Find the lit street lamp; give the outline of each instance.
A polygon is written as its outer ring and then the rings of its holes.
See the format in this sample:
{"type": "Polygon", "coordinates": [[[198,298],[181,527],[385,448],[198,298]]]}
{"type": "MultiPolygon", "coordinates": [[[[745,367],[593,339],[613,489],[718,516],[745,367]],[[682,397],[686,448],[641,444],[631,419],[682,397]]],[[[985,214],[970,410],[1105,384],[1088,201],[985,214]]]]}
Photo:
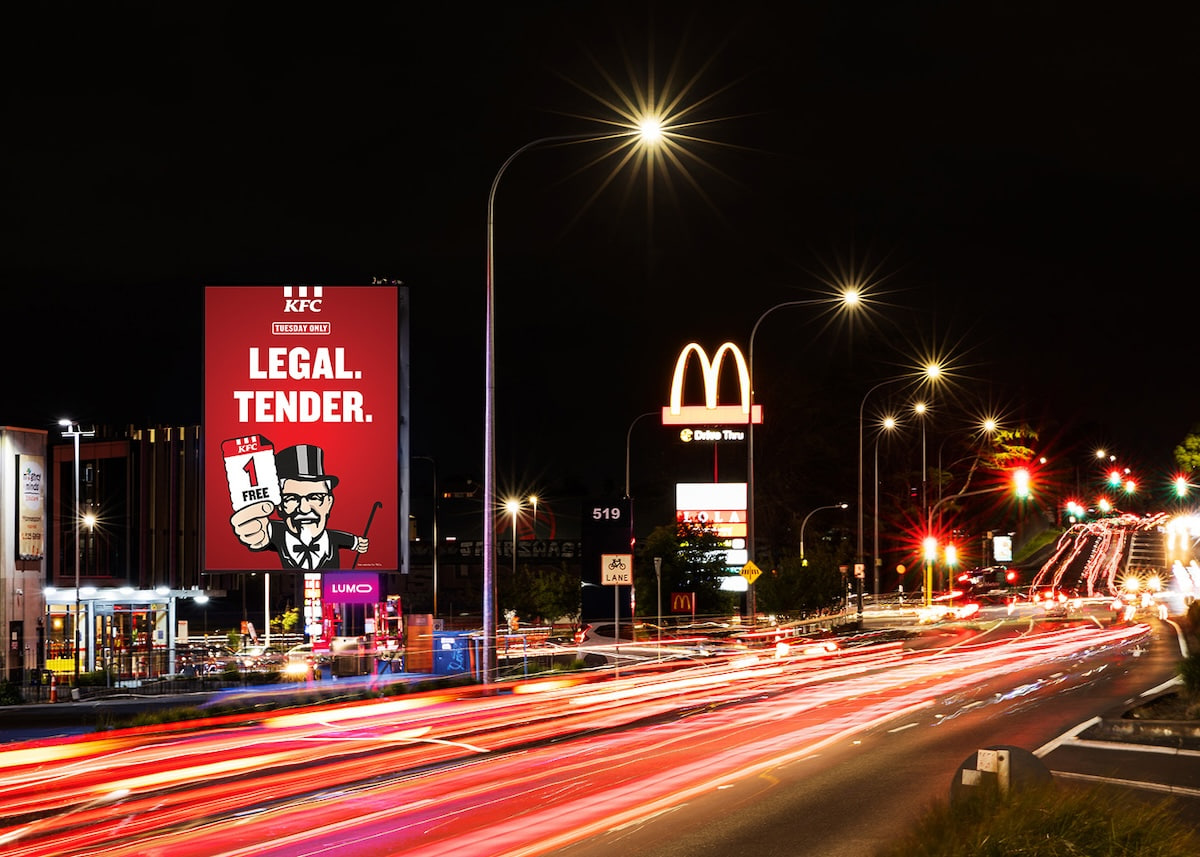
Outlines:
{"type": "Polygon", "coordinates": [[[845,509],[849,507],[847,503],[834,504],[818,507],[809,512],[803,520],[800,530],[800,554],[802,567],[807,565],[804,545],[804,533],[808,521],[816,512],[827,509],[845,509]]]}
{"type": "Polygon", "coordinates": [[[928,510],[927,493],[926,424],[927,402],[919,401],[914,404],[913,409],[921,424],[921,447],[922,451],[921,466],[921,489],[920,500],[922,511],[928,510]]]}
{"type": "Polygon", "coordinates": [[[1026,499],[1030,493],[1030,475],[1028,470],[1021,468],[1013,471],[1011,485],[1007,484],[965,492],[946,497],[930,507],[927,513],[927,525],[925,541],[925,593],[924,606],[930,609],[932,601],[932,568],[937,552],[937,539],[932,535],[934,514],[945,504],[963,498],[1004,491],[1013,488],[1015,495],[1020,499],[1026,499]]]}
{"type": "MultiPolygon", "coordinates": [[[[864,513],[864,418],[865,406],[871,393],[887,385],[904,381],[914,382],[913,375],[884,379],[866,391],[860,404],[859,415],[858,480],[858,492],[857,512],[858,516],[856,565],[864,564],[865,556],[863,523],[864,513]]],[[[934,383],[940,376],[942,368],[934,362],[924,368],[921,376],[934,383]]],[[[862,588],[860,583],[858,587],[858,612],[861,617],[862,611],[862,588]]]]}
{"type": "Polygon", "coordinates": [[[894,417],[888,416],[881,421],[881,431],[877,432],[874,447],[874,502],[872,551],[873,555],[873,570],[874,596],[877,603],[880,593],[880,572],[881,560],[879,548],[879,455],[879,440],[885,432],[890,432],[896,427],[897,423],[894,417]]]}
{"type": "Polygon", "coordinates": [[[512,568],[514,582],[516,577],[517,569],[517,517],[520,507],[520,502],[514,499],[506,502],[506,507],[511,516],[512,540],[512,568]]]}
{"type": "Polygon", "coordinates": [[[483,477],[483,636],[480,667],[483,679],[489,682],[494,678],[496,667],[496,575],[496,520],[497,499],[495,488],[495,337],[494,302],[494,241],[495,197],[500,182],[508,167],[522,154],[532,149],[549,144],[630,137],[637,137],[646,145],[657,143],[663,131],[655,121],[643,120],[640,126],[605,135],[587,133],[549,136],[536,139],[518,148],[502,163],[493,180],[488,194],[486,243],[485,350],[484,452],[483,477]]]}
{"type": "Polygon", "coordinates": [[[72,437],[74,449],[74,504],[75,556],[74,579],[75,577],[74,671],[75,683],[77,687],[80,668],[80,652],[82,641],[80,617],[80,595],[81,527],[83,520],[79,499],[80,477],[80,437],[91,437],[95,435],[95,430],[84,431],[73,421],[65,418],[59,420],[59,425],[63,427],[62,437],[72,437]]]}
{"type": "MultiPolygon", "coordinates": [[[[754,378],[754,345],[758,328],[768,315],[781,308],[837,303],[837,298],[823,298],[782,302],[763,311],[753,325],[748,345],[748,371],[750,391],[749,398],[750,409],[747,416],[747,513],[746,517],[747,555],[752,562],[755,558],[755,501],[754,478],[754,422],[753,418],[755,389],[754,378]]],[[[851,288],[841,294],[840,300],[843,306],[849,308],[858,305],[860,297],[859,293],[851,288]]],[[[753,605],[750,613],[753,617],[753,605]]]]}

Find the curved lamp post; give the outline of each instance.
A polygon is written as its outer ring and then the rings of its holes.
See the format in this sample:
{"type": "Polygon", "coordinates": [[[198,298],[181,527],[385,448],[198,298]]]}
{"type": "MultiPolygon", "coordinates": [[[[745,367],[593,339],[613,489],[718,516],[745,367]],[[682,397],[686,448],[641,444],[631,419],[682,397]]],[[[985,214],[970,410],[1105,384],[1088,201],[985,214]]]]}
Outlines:
{"type": "Polygon", "coordinates": [[[874,598],[877,604],[880,592],[880,574],[881,558],[878,546],[879,540],[879,441],[885,432],[890,432],[896,428],[897,422],[893,416],[887,416],[881,421],[880,430],[876,435],[874,447],[874,495],[873,538],[872,542],[874,598]]]}
{"type": "Polygon", "coordinates": [[[921,490],[920,499],[922,511],[926,511],[930,508],[927,499],[927,463],[926,452],[927,448],[926,441],[926,415],[928,411],[928,404],[924,401],[919,401],[913,404],[914,414],[919,418],[921,425],[921,447],[922,451],[921,478],[921,490]]]}
{"type": "MultiPolygon", "coordinates": [[[[755,399],[754,374],[754,345],[759,326],[773,312],[780,309],[791,307],[836,303],[832,298],[798,300],[783,302],[770,307],[760,314],[752,328],[748,345],[748,370],[750,391],[749,398],[750,409],[747,415],[747,495],[746,536],[747,556],[752,562],[755,558],[755,501],[754,478],[754,425],[753,416],[755,399]]],[[[857,291],[849,289],[841,294],[841,302],[844,307],[852,307],[858,305],[860,296],[857,291]]],[[[753,583],[750,587],[751,596],[750,613],[752,618],[755,614],[755,606],[753,602],[753,583]]]]}
{"type": "Polygon", "coordinates": [[[800,532],[800,553],[802,566],[807,565],[804,547],[804,533],[808,520],[818,511],[829,509],[845,509],[849,507],[847,503],[834,504],[818,507],[809,512],[802,521],[800,532]]]}
{"type": "Polygon", "coordinates": [[[633,419],[627,431],[625,454],[625,488],[624,495],[625,499],[630,499],[630,453],[632,432],[635,425],[643,418],[660,415],[660,412],[648,412],[639,415],[633,419]]]}
{"type": "Polygon", "coordinates": [[[512,152],[499,168],[490,187],[487,210],[486,254],[485,350],[484,454],[483,472],[483,640],[480,668],[484,682],[493,681],[496,669],[496,528],[495,513],[498,507],[495,489],[495,355],[494,314],[494,243],[495,197],[501,179],[514,160],[529,150],[555,143],[591,141],[624,137],[637,137],[649,144],[661,139],[662,129],[653,121],[643,121],[638,128],[611,134],[582,133],[542,137],[529,142],[512,152]]]}
{"type": "MultiPolygon", "coordinates": [[[[858,488],[858,497],[857,510],[858,516],[856,565],[864,564],[865,556],[863,524],[864,495],[863,491],[864,475],[864,418],[865,406],[871,393],[887,385],[906,381],[912,383],[916,380],[911,374],[883,380],[869,388],[861,401],[859,411],[858,488]]],[[[936,362],[926,366],[920,376],[929,381],[934,382],[940,377],[941,368],[936,362]]],[[[858,612],[861,617],[862,611],[862,589],[861,581],[858,585],[858,612]]]]}
{"type": "Polygon", "coordinates": [[[932,576],[933,564],[936,559],[937,540],[933,533],[932,527],[934,515],[942,506],[953,501],[969,497],[1012,490],[1018,499],[1027,499],[1030,491],[1028,469],[1018,468],[1012,472],[1012,482],[1008,484],[968,491],[945,497],[928,509],[926,521],[927,525],[925,540],[925,594],[924,605],[928,610],[932,603],[932,576]]]}

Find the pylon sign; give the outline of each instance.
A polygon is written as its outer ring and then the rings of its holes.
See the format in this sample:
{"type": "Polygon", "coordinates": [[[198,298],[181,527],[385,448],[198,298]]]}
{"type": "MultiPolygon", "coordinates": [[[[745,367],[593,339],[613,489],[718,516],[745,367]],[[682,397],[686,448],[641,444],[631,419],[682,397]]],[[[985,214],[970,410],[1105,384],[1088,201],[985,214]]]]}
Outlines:
{"type": "Polygon", "coordinates": [[[662,425],[733,425],[760,424],[762,420],[761,407],[751,403],[751,379],[746,360],[737,346],[731,342],[725,342],[717,350],[711,361],[703,348],[693,341],[684,347],[676,362],[670,392],[669,404],[662,409],[662,425]],[[740,402],[735,405],[720,405],[717,397],[721,366],[727,354],[735,361],[740,389],[740,402]],[[686,405],[682,403],[684,379],[691,355],[696,356],[702,375],[705,399],[703,405],[686,405]]]}

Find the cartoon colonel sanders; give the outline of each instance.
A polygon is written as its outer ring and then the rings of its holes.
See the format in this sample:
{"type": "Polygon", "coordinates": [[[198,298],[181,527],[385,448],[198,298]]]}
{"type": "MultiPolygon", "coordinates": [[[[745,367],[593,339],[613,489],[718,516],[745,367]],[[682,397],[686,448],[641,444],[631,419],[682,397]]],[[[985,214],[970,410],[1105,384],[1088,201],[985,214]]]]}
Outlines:
{"type": "Polygon", "coordinates": [[[281,502],[277,508],[272,502],[259,502],[233,513],[230,523],[239,540],[253,551],[275,550],[279,555],[281,567],[301,570],[339,569],[339,551],[348,550],[363,554],[368,548],[368,538],[343,531],[327,529],[338,477],[324,473],[323,450],[315,445],[302,444],[283,449],[274,456],[281,489],[281,502]],[[278,510],[279,520],[270,518],[271,512],[278,510]]]}

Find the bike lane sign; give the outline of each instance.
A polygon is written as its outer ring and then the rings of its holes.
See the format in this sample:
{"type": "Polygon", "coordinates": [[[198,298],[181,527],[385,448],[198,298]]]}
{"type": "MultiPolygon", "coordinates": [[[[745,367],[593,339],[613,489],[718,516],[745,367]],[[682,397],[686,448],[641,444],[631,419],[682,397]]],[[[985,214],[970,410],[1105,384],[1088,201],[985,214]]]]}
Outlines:
{"type": "Polygon", "coordinates": [[[601,554],[601,581],[603,585],[632,585],[632,554],[601,554]]]}

